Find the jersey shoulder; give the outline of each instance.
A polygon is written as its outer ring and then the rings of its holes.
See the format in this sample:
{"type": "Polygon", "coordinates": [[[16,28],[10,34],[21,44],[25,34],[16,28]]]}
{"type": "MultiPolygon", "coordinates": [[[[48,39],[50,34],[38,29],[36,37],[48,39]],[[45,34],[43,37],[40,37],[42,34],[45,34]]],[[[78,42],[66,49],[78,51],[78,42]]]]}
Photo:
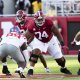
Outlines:
{"type": "Polygon", "coordinates": [[[46,24],[49,28],[53,26],[54,25],[52,20],[48,18],[46,18],[45,21],[45,26],[46,24]]]}

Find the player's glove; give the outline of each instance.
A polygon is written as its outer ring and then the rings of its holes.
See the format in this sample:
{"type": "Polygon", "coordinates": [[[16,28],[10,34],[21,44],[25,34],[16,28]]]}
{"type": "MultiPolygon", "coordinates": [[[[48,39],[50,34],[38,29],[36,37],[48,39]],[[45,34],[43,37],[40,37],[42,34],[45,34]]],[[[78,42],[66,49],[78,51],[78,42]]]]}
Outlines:
{"type": "Polygon", "coordinates": [[[62,41],[60,41],[61,47],[63,50],[64,46],[64,42],[62,41]]]}
{"type": "Polygon", "coordinates": [[[62,50],[63,54],[69,54],[69,50],[68,46],[62,46],[62,50]]]}
{"type": "Polygon", "coordinates": [[[65,46],[63,41],[59,42],[61,43],[61,48],[63,53],[69,54],[69,48],[66,46],[65,46]]]}
{"type": "Polygon", "coordinates": [[[60,41],[61,46],[64,46],[64,42],[62,41],[60,41]]]}

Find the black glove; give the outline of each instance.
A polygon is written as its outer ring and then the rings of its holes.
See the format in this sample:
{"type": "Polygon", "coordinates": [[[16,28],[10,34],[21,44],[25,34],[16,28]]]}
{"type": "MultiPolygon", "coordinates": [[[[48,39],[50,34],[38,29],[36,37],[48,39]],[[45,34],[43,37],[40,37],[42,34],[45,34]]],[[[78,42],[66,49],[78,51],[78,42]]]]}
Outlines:
{"type": "Polygon", "coordinates": [[[61,46],[64,46],[64,42],[62,41],[60,41],[61,46]]]}

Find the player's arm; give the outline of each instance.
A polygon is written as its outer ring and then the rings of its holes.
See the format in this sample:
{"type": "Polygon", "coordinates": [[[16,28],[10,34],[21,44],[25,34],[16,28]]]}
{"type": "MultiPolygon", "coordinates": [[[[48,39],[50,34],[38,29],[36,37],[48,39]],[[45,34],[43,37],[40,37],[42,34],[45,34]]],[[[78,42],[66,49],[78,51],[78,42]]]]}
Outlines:
{"type": "Polygon", "coordinates": [[[63,37],[62,36],[58,29],[56,27],[52,27],[52,32],[53,32],[56,37],[57,35],[57,37],[59,40],[62,46],[63,45],[64,45],[63,37]]]}
{"type": "Polygon", "coordinates": [[[58,29],[61,34],[62,30],[60,26],[61,25],[58,25],[58,29]]]}
{"type": "Polygon", "coordinates": [[[74,45],[79,45],[77,44],[80,40],[80,30],[75,36],[73,42],[72,40],[71,45],[76,46],[74,45]]]}
{"type": "Polygon", "coordinates": [[[76,35],[74,39],[74,40],[79,41],[80,41],[80,30],[76,35]]]}
{"type": "Polygon", "coordinates": [[[25,41],[22,46],[20,48],[22,51],[27,49],[27,45],[25,41]]]}
{"type": "Polygon", "coordinates": [[[57,26],[57,28],[59,31],[60,33],[62,30],[60,25],[59,25],[57,20],[54,20],[53,23],[56,28],[57,26]]]}
{"type": "Polygon", "coordinates": [[[25,32],[25,36],[27,39],[27,43],[29,44],[34,38],[34,34],[32,33],[28,30],[25,32]]]}

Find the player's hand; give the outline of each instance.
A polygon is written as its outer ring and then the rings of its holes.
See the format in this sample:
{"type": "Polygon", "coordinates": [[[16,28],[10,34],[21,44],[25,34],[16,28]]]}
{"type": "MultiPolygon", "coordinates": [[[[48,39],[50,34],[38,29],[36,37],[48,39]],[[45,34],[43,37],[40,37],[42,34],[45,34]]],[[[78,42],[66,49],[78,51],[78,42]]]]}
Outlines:
{"type": "Polygon", "coordinates": [[[62,50],[65,46],[63,41],[61,41],[60,43],[61,45],[62,50]]]}
{"type": "Polygon", "coordinates": [[[66,45],[62,46],[62,50],[63,54],[69,54],[69,50],[68,46],[64,46],[66,45]]]}
{"type": "Polygon", "coordinates": [[[61,48],[63,53],[69,54],[69,50],[68,46],[64,45],[64,42],[63,41],[59,42],[61,43],[61,48]],[[65,53],[65,51],[66,51],[66,52],[65,53]]]}
{"type": "Polygon", "coordinates": [[[60,41],[61,46],[64,46],[64,42],[62,41],[60,41]]]}
{"type": "Polygon", "coordinates": [[[62,49],[70,49],[68,47],[64,45],[63,47],[62,45],[62,49]]]}
{"type": "Polygon", "coordinates": [[[76,42],[74,41],[72,41],[71,44],[73,47],[76,46],[76,42]]]}

